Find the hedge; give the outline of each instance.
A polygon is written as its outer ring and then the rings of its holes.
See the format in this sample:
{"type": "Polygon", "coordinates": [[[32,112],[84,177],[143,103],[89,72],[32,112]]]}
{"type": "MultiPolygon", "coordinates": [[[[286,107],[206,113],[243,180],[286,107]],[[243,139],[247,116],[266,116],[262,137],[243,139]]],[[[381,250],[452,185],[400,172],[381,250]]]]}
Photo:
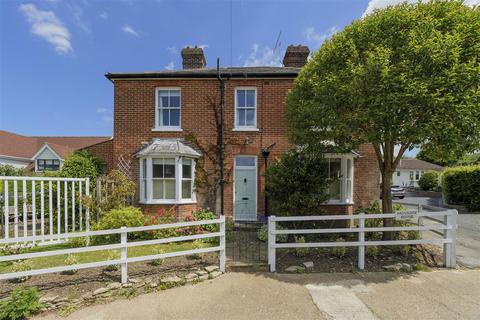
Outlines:
{"type": "Polygon", "coordinates": [[[462,205],[473,211],[480,210],[480,165],[473,166],[464,166],[448,168],[443,172],[442,179],[442,188],[445,201],[449,204],[462,205]]]}
{"type": "Polygon", "coordinates": [[[438,187],[439,183],[439,179],[440,173],[436,171],[426,171],[420,178],[418,182],[419,186],[424,190],[428,191],[429,190],[436,190],[438,187]]]}

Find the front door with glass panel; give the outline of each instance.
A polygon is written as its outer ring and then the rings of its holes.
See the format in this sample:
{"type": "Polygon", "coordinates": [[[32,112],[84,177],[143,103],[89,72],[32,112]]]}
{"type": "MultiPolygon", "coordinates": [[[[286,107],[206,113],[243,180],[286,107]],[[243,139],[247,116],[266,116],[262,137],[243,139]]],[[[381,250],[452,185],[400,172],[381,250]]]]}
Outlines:
{"type": "Polygon", "coordinates": [[[256,221],[257,217],[256,213],[257,209],[257,168],[256,157],[250,156],[239,156],[235,158],[234,187],[234,219],[237,221],[256,221]]]}

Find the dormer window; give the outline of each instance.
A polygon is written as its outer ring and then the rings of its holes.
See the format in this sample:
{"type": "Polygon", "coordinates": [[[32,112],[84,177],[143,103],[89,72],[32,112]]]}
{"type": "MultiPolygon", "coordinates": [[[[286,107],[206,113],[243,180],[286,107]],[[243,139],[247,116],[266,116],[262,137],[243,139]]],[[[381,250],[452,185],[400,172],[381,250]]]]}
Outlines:
{"type": "Polygon", "coordinates": [[[156,118],[156,125],[154,130],[159,131],[181,131],[181,92],[180,88],[156,88],[156,106],[155,110],[156,118]]]}

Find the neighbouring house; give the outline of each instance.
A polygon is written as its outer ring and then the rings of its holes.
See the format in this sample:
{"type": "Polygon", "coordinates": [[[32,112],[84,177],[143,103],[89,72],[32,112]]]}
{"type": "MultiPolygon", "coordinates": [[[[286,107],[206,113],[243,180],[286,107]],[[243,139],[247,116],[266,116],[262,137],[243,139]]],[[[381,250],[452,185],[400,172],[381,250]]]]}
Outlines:
{"type": "Polygon", "coordinates": [[[60,169],[66,157],[73,152],[111,139],[111,137],[104,137],[74,136],[65,137],[59,136],[25,136],[6,131],[0,130],[0,165],[11,165],[17,168],[21,168],[38,172],[45,171],[55,171],[60,169]]]}
{"type": "Polygon", "coordinates": [[[413,158],[405,158],[400,160],[399,164],[396,170],[392,176],[392,181],[393,185],[408,187],[419,187],[418,182],[423,174],[427,171],[441,171],[445,168],[436,164],[413,158]]]}
{"type": "MultiPolygon", "coordinates": [[[[147,212],[175,206],[178,215],[184,215],[199,207],[218,207],[218,196],[213,203],[201,181],[196,181],[202,172],[215,172],[215,161],[207,152],[217,147],[218,131],[218,120],[214,107],[220,102],[220,90],[215,68],[207,68],[204,53],[201,48],[186,47],[182,50],[183,70],[122,73],[108,73],[104,76],[114,84],[114,139],[86,148],[104,159],[110,169],[118,169],[139,183],[135,201],[147,212]]],[[[287,140],[287,131],[285,99],[302,66],[308,61],[309,49],[304,46],[288,46],[283,61],[283,67],[234,67],[220,68],[221,77],[225,79],[225,126],[226,156],[225,213],[238,221],[256,221],[264,212],[264,174],[265,166],[261,150],[273,144],[269,159],[270,163],[293,147],[287,140]]],[[[357,207],[367,205],[379,195],[379,172],[374,150],[370,145],[363,145],[349,154],[327,154],[331,176],[341,178],[330,187],[331,200],[324,205],[331,213],[350,214],[357,207]]]]}

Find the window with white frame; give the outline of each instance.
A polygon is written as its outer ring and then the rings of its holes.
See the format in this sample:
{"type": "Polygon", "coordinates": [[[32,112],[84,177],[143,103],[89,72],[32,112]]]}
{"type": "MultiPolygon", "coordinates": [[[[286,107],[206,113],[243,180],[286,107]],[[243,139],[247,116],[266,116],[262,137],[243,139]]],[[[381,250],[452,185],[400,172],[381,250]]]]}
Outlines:
{"type": "Polygon", "coordinates": [[[349,156],[326,156],[326,160],[328,161],[328,176],[331,180],[329,190],[330,200],[327,202],[333,204],[353,203],[353,157],[349,156]]]}
{"type": "Polygon", "coordinates": [[[191,203],[196,201],[194,190],[194,173],[195,161],[187,157],[178,156],[174,157],[145,157],[140,159],[140,201],[147,204],[176,203],[191,203]]]}
{"type": "Polygon", "coordinates": [[[60,161],[56,159],[37,159],[37,166],[36,170],[39,171],[58,171],[60,168],[60,161]]]}
{"type": "Polygon", "coordinates": [[[257,105],[257,95],[256,88],[235,88],[235,129],[256,129],[257,127],[256,113],[257,105]]]}
{"type": "Polygon", "coordinates": [[[163,130],[176,130],[181,129],[181,92],[179,88],[156,88],[156,129],[163,130]]]}

